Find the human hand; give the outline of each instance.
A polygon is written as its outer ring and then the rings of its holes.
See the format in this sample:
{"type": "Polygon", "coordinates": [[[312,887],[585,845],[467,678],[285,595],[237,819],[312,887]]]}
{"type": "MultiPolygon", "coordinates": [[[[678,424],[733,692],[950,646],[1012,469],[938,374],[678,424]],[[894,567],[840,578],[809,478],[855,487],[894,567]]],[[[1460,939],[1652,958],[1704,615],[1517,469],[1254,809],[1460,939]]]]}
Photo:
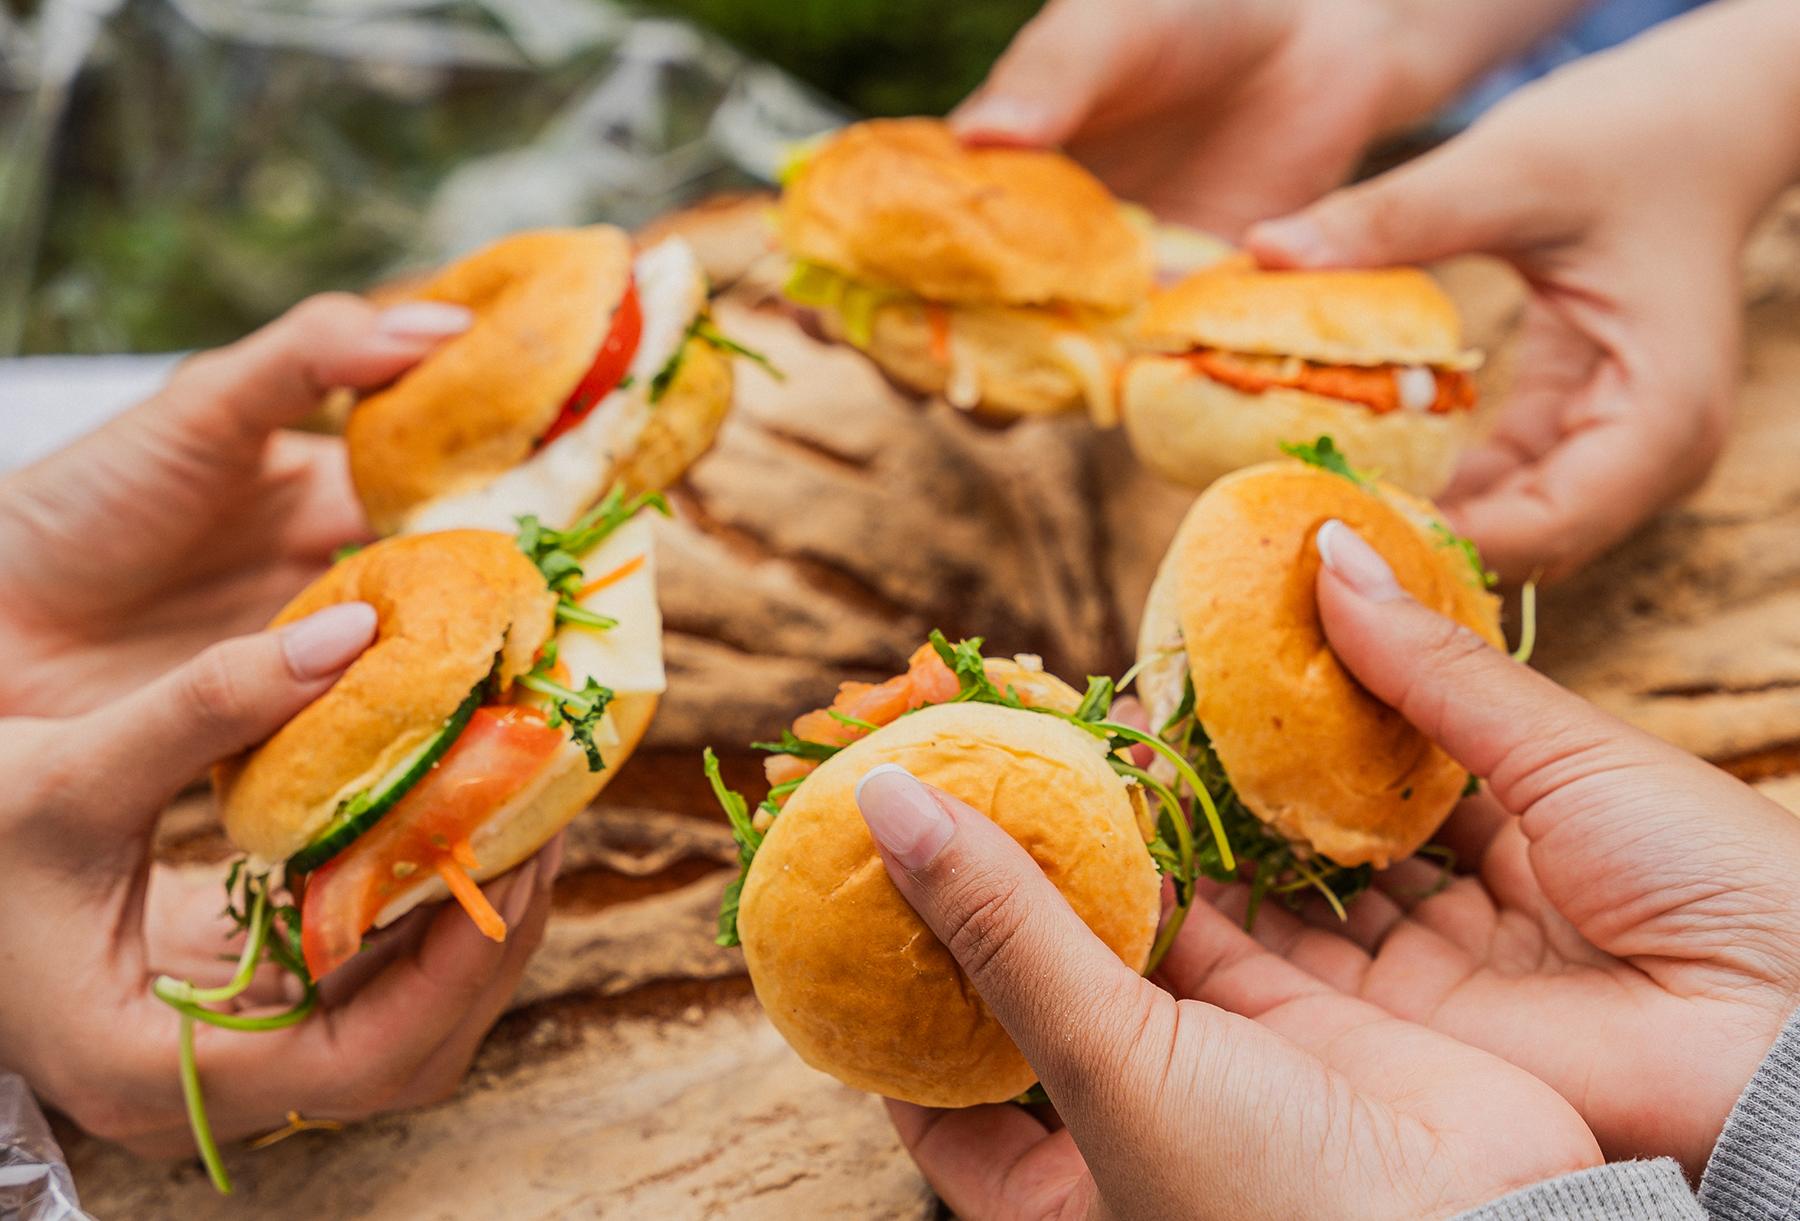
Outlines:
{"type": "Polygon", "coordinates": [[[1424,117],[1484,68],[1532,42],[1575,8],[1574,0],[1526,0],[1510,5],[1380,0],[1055,0],[1022,30],[983,83],[952,116],[952,123],[972,142],[1066,147],[1120,194],[1165,217],[1234,239],[1246,224],[1301,206],[1347,179],[1372,141],[1424,117]]]}
{"type": "Polygon", "coordinates": [[[1800,36],[1791,7],[1749,3],[1675,22],[1616,52],[1592,57],[1518,93],[1449,144],[1395,171],[1338,193],[1297,214],[1250,229],[1245,244],[1266,266],[1372,266],[1424,262],[1466,252],[1487,252],[1509,261],[1524,277],[1530,294],[1513,386],[1491,438],[1468,454],[1440,501],[1459,530],[1476,540],[1490,565],[1508,579],[1563,576],[1619,541],[1653,512],[1698,485],[1720,451],[1737,373],[1740,323],[1738,251],[1750,223],[1787,177],[1800,145],[1791,113],[1800,81],[1790,69],[1800,36]],[[1739,58],[1784,52],[1790,59],[1765,71],[1739,58]],[[1707,80],[1700,94],[1670,82],[1707,80]],[[1785,39],[1755,26],[1784,23],[1785,39]]]}
{"type": "MultiPolygon", "coordinates": [[[[12,779],[0,802],[0,956],[8,982],[0,997],[0,1063],[23,1074],[40,1096],[95,1134],[151,1156],[193,1151],[178,1073],[178,1015],[151,995],[151,980],[164,971],[213,984],[232,974],[216,874],[207,886],[150,862],[151,833],[166,801],[209,763],[259,742],[327,688],[374,637],[375,613],[363,603],[347,602],[275,631],[226,641],[148,685],[78,717],[0,719],[0,770],[12,779]]],[[[223,1138],[279,1127],[287,1111],[347,1120],[447,1097],[512,994],[544,927],[561,845],[554,841],[539,857],[486,888],[511,929],[504,944],[489,941],[454,904],[414,913],[321,985],[317,1009],[297,1026],[253,1033],[198,1026],[198,1064],[213,1128],[223,1138]]],[[[292,1005],[291,979],[268,968],[238,1003],[244,1012],[269,1013],[292,1005]]]]}
{"type": "Polygon", "coordinates": [[[1423,1217],[1455,1214],[1532,1182],[1598,1163],[1596,1143],[1573,1110],[1548,1087],[1511,1065],[1334,989],[1263,949],[1216,911],[1196,910],[1152,983],[1131,971],[1086,928],[1021,847],[974,809],[896,769],[882,769],[862,784],[858,800],[893,881],[944,944],[1035,1069],[1067,1129],[1051,1129],[1021,1107],[1002,1105],[943,1112],[889,1102],[899,1133],[932,1184],[956,1215],[969,1218],[1170,1217],[1423,1217]]]}
{"type": "MultiPolygon", "coordinates": [[[[1383,561],[1347,529],[1330,525],[1321,535],[1320,612],[1333,650],[1355,677],[1488,783],[1484,792],[1463,802],[1440,836],[1468,870],[1440,888],[1442,866],[1416,858],[1377,874],[1374,887],[1351,906],[1348,923],[1308,906],[1298,914],[1265,904],[1256,920],[1255,939],[1333,990],[1504,1057],[1559,1090],[1587,1121],[1609,1158],[1673,1155],[1697,1177],[1733,1104],[1800,998],[1800,915],[1791,880],[1800,868],[1800,820],[1728,775],[1597,710],[1400,593],[1383,561]]],[[[1248,975],[1219,1002],[1244,1004],[1258,994],[1248,975]]],[[[1235,886],[1219,905],[1241,915],[1247,896],[1235,886]]]]}
{"type": "Polygon", "coordinates": [[[282,430],[312,411],[333,387],[370,388],[392,379],[468,322],[465,311],[435,303],[413,303],[382,312],[354,296],[316,296],[237,344],[188,358],[161,392],[42,462],[0,479],[0,650],[10,661],[0,676],[0,713],[59,715],[86,712],[152,680],[217,639],[254,630],[327,565],[334,548],[368,536],[337,439],[282,430]]]}

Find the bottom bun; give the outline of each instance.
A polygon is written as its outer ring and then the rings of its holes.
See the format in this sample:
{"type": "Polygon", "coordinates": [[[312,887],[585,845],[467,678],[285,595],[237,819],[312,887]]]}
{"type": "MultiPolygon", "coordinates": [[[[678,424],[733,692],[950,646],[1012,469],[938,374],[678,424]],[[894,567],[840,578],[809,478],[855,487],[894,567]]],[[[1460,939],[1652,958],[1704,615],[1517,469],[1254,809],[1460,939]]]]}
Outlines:
{"type": "MultiPolygon", "coordinates": [[[[949,318],[951,361],[939,359],[925,303],[908,299],[883,303],[872,311],[870,341],[859,348],[894,380],[919,393],[942,395],[958,408],[1002,415],[1041,415],[1080,409],[1086,401],[1085,386],[1057,347],[1058,331],[1067,332],[1067,324],[1026,309],[943,306],[949,318]]],[[[827,310],[820,310],[823,326],[834,339],[846,339],[842,320],[827,310]]]]}
{"type": "MultiPolygon", "coordinates": [[[[633,752],[653,717],[660,696],[653,693],[619,695],[609,706],[609,714],[618,736],[617,742],[602,748],[603,770],[590,772],[584,752],[571,742],[566,743],[532,785],[491,817],[471,838],[470,847],[480,865],[470,874],[478,883],[500,876],[534,854],[589,805],[633,752]]],[[[377,916],[376,927],[384,927],[421,904],[449,898],[448,890],[440,879],[434,876],[393,900],[377,916]]]]}
{"type": "Polygon", "coordinates": [[[1121,388],[1121,411],[1133,449],[1142,463],[1174,482],[1200,489],[1234,469],[1282,457],[1281,443],[1307,442],[1328,434],[1352,463],[1415,495],[1434,496],[1447,484],[1474,424],[1470,412],[1439,414],[1398,411],[1378,414],[1361,405],[1297,390],[1277,388],[1254,394],[1244,393],[1198,372],[1184,357],[1141,357],[1128,364],[1121,388]]]}
{"type": "Polygon", "coordinates": [[[857,1088],[936,1108],[1012,1100],[1032,1084],[1036,1076],[950,954],[892,885],[858,810],[853,790],[864,774],[881,763],[895,763],[976,807],[1025,847],[1077,914],[1127,965],[1140,970],[1147,961],[1160,911],[1160,881],[1139,827],[1129,787],[1109,766],[1103,741],[1049,715],[983,704],[951,704],[923,708],[865,737],[827,760],[796,789],[770,829],[747,875],[737,922],[752,982],[770,1020],[806,1062],[857,1088]]]}

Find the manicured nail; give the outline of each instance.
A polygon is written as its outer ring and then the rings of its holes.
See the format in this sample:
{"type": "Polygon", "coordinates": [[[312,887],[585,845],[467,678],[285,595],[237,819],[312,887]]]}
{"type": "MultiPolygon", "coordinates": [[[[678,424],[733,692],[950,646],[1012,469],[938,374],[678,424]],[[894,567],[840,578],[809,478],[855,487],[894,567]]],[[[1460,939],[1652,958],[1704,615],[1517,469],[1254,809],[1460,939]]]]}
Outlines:
{"type": "Polygon", "coordinates": [[[564,854],[565,844],[565,833],[558,833],[542,850],[539,855],[540,869],[540,881],[548,888],[553,885],[559,873],[564,854]]]}
{"type": "Polygon", "coordinates": [[[1309,266],[1329,262],[1330,252],[1323,231],[1311,220],[1305,217],[1291,217],[1261,223],[1251,228],[1246,235],[1245,245],[1264,261],[1272,254],[1282,262],[1309,266]]]}
{"type": "Polygon", "coordinates": [[[1340,520],[1330,519],[1317,530],[1316,543],[1324,566],[1364,598],[1377,602],[1393,601],[1405,597],[1388,562],[1352,529],[1340,520]]]}
{"type": "Polygon", "coordinates": [[[509,929],[519,924],[523,919],[535,895],[536,884],[540,873],[540,865],[537,858],[533,857],[515,870],[510,879],[509,889],[502,902],[501,914],[509,929]]]}
{"type": "Polygon", "coordinates": [[[955,831],[951,817],[918,779],[898,764],[881,764],[867,772],[856,785],[855,798],[874,839],[907,870],[916,872],[930,864],[955,831]]]}
{"type": "Polygon", "coordinates": [[[363,602],[345,602],[328,607],[283,628],[280,633],[282,649],[291,672],[296,679],[309,681],[327,677],[343,669],[369,645],[376,634],[377,616],[373,607],[363,602]]]}
{"type": "Polygon", "coordinates": [[[976,144],[989,142],[1034,144],[1040,142],[1046,119],[1040,109],[1017,98],[1004,95],[991,95],[974,99],[951,115],[952,127],[963,140],[976,144]]]}
{"type": "Polygon", "coordinates": [[[384,336],[401,339],[436,340],[460,334],[468,330],[473,321],[473,314],[465,307],[444,302],[418,301],[405,303],[384,310],[377,318],[377,329],[384,336]]]}

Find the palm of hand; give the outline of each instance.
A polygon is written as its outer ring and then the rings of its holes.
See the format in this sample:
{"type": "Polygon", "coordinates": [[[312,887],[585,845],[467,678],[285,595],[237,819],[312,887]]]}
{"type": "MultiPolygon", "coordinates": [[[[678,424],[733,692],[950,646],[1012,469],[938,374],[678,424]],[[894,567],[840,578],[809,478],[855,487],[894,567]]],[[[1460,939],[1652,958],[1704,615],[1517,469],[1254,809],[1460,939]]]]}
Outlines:
{"type": "Polygon", "coordinates": [[[328,565],[334,548],[367,535],[337,439],[299,434],[277,434],[250,468],[178,454],[176,470],[149,463],[115,471],[91,467],[47,515],[21,515],[27,534],[12,546],[17,578],[3,628],[18,646],[8,652],[24,660],[4,678],[4,707],[55,716],[84,712],[173,668],[216,639],[260,629],[281,606],[328,565]]]}
{"type": "Polygon", "coordinates": [[[1694,1172],[1703,1166],[1726,1115],[1800,994],[1800,970],[1784,942],[1796,932],[1773,894],[1779,879],[1757,877],[1758,847],[1726,838],[1700,846],[1680,833],[1692,795],[1649,789],[1622,797],[1597,778],[1557,791],[1522,820],[1511,819],[1486,798],[1465,804],[1449,834],[1469,848],[1479,871],[1427,897],[1434,867],[1415,860],[1388,871],[1343,926],[1313,913],[1266,912],[1257,936],[1320,981],[1389,1012],[1505,1058],[1558,1089],[1586,1118],[1609,1157],[1675,1154],[1694,1172]],[[1638,855],[1637,869],[1605,867],[1607,856],[1622,851],[1638,855]]]}

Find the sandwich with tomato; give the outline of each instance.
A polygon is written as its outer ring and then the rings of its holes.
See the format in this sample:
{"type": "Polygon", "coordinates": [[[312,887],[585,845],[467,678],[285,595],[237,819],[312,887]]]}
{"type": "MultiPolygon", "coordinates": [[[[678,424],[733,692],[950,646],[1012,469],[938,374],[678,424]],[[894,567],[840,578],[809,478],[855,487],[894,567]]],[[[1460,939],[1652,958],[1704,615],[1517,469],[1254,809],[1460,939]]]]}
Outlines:
{"type": "Polygon", "coordinates": [[[732,378],[728,355],[745,352],[718,332],[708,318],[706,280],[687,245],[670,237],[635,255],[624,231],[598,226],[517,233],[450,265],[408,291],[408,299],[456,304],[472,311],[474,322],[390,385],[364,398],[351,413],[345,434],[352,479],[370,521],[379,534],[472,527],[509,531],[524,513],[554,528],[565,528],[615,486],[637,493],[667,486],[709,446],[731,402],[732,378]]]}
{"type": "Polygon", "coordinates": [[[719,944],[741,944],[757,995],[772,1022],[806,1062],[855,1087],[926,1105],[954,1107],[1014,1100],[1032,1086],[1034,1073],[955,963],[890,882],[854,802],[858,780],[880,764],[896,763],[979,809],[1025,846],[1088,926],[1133,969],[1152,969],[1168,949],[1193,900],[1196,876],[1233,869],[1231,850],[1210,811],[1201,843],[1189,823],[1205,791],[1187,763],[1153,735],[1109,719],[1113,682],[1094,678],[1083,693],[1042,671],[1035,658],[983,658],[978,639],[953,645],[935,632],[901,674],[880,683],[845,682],[829,706],[802,715],[774,741],[763,743],[767,796],[755,807],[723,782],[718,759],[708,750],[705,766],[739,844],[742,873],[727,889],[719,920],[719,944]],[[1129,748],[1144,743],[1162,754],[1171,774],[1167,783],[1134,764],[1129,748]],[[1174,879],[1176,906],[1160,924],[1161,873],[1174,879]]]}
{"type": "Polygon", "coordinates": [[[787,172],[778,211],[779,240],[792,264],[785,295],[815,313],[827,334],[857,346],[898,382],[923,393],[941,394],[955,406],[1004,417],[1086,408],[1102,423],[1114,422],[1114,383],[1131,317],[1153,285],[1150,235],[1094,177],[1062,154],[1038,150],[965,147],[943,123],[927,118],[868,121],[846,128],[803,154],[787,172]]]}
{"type": "Polygon", "coordinates": [[[1218,479],[1193,504],[1158,571],[1140,624],[1137,689],[1157,733],[1201,778],[1247,870],[1251,922],[1265,897],[1316,895],[1342,915],[1345,903],[1368,885],[1371,872],[1412,855],[1426,844],[1474,780],[1448,755],[1396,711],[1372,697],[1337,659],[1323,633],[1314,591],[1320,563],[1315,537],[1324,521],[1343,521],[1382,554],[1409,595],[1496,645],[1503,645],[1498,602],[1474,545],[1454,534],[1432,505],[1349,465],[1330,437],[1290,447],[1294,459],[1252,466],[1218,479]]]}
{"type": "Polygon", "coordinates": [[[1281,457],[1281,445],[1326,434],[1389,483],[1425,497],[1441,492],[1472,429],[1476,396],[1470,371],[1480,364],[1480,354],[1464,349],[1457,307],[1428,275],[1416,269],[1304,271],[1262,271],[1234,262],[1203,270],[1153,295],[1143,314],[1139,342],[1147,350],[1128,363],[1121,381],[1121,410],[1129,439],[1140,460],[1172,481],[1199,488],[1231,470],[1281,457]]]}
{"type": "Polygon", "coordinates": [[[280,612],[271,626],[280,626],[338,603],[363,600],[378,613],[377,637],[331,688],[258,747],[215,768],[214,779],[227,835],[246,855],[229,877],[230,907],[247,933],[238,978],[224,988],[202,989],[164,976],[154,990],[182,1015],[182,1073],[199,1148],[218,1186],[229,1190],[201,1106],[192,1034],[195,1021],[255,1029],[301,1021],[312,1006],[318,983],[357,956],[367,935],[423,903],[447,899],[460,905],[483,935],[504,941],[507,926],[479,886],[531,856],[591,802],[642,738],[665,686],[649,533],[640,511],[663,505],[655,493],[632,498],[617,489],[563,531],[528,518],[515,534],[469,529],[398,536],[375,543],[343,559],[280,612]],[[304,986],[301,1004],[283,1014],[248,1019],[213,1008],[242,991],[265,958],[294,973],[304,986]]]}

